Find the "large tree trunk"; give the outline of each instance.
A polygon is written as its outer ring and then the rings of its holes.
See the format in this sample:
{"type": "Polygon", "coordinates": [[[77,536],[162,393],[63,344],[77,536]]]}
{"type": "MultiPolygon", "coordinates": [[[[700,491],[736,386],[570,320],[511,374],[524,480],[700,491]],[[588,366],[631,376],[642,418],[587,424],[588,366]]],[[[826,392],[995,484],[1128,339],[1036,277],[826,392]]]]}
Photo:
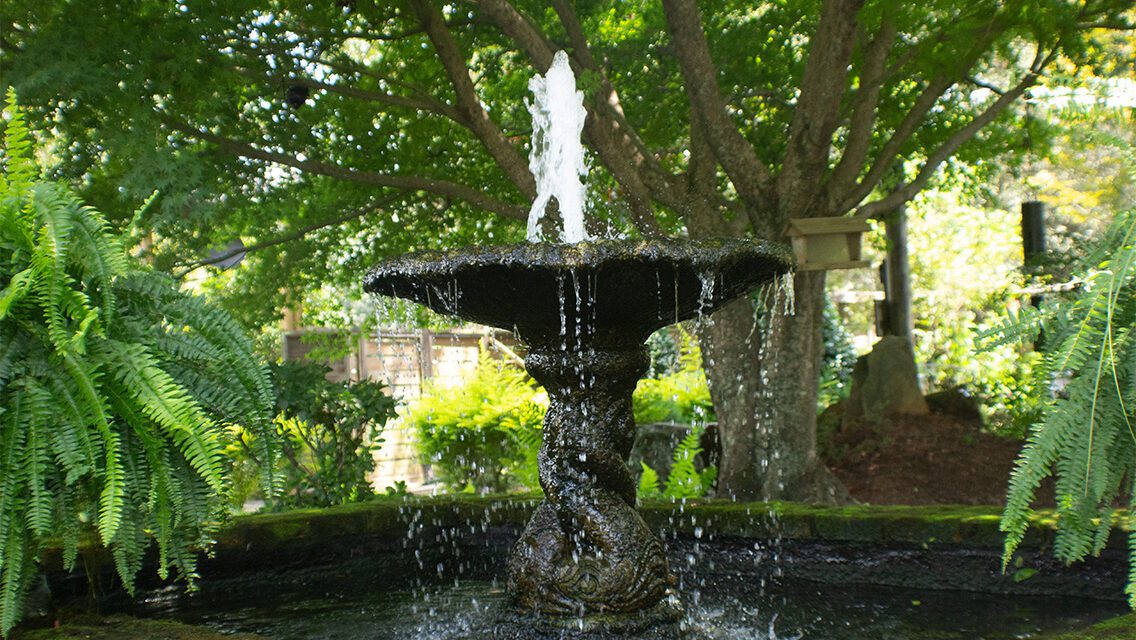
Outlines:
{"type": "Polygon", "coordinates": [[[787,316],[782,309],[771,309],[768,301],[758,310],[748,298],[737,301],[717,311],[699,333],[711,394],[718,417],[722,449],[717,494],[743,500],[791,500],[830,504],[848,502],[848,493],[816,457],[816,404],[823,347],[821,332],[825,273],[821,272],[799,272],[795,278],[795,313],[787,316]]]}

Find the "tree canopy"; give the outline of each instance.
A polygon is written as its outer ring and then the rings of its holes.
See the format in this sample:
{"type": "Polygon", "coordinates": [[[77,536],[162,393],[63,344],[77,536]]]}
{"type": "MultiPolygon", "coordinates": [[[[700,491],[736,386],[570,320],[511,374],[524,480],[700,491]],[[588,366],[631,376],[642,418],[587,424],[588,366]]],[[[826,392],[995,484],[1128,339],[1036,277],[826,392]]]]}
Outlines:
{"type": "Polygon", "coordinates": [[[54,151],[58,175],[82,180],[86,196],[108,211],[128,211],[156,190],[161,195],[139,224],[156,235],[158,264],[179,271],[238,237],[251,246],[271,242],[240,276],[240,288],[277,307],[281,289],[312,287],[320,281],[352,282],[382,254],[432,246],[515,240],[534,186],[524,158],[531,128],[524,104],[528,77],[548,66],[555,49],[568,49],[587,95],[594,198],[613,227],[626,233],[739,232],[778,235],[786,216],[878,212],[914,195],[951,155],[985,156],[1021,142],[1009,106],[1061,58],[1082,62],[1107,54],[1089,28],[1123,27],[1124,2],[872,2],[573,2],[371,2],[348,0],[318,6],[292,1],[78,3],[11,0],[3,26],[4,74],[61,140],[54,151]],[[711,210],[692,214],[694,198],[711,210]]]}
{"type": "MultiPolygon", "coordinates": [[[[227,284],[233,306],[249,322],[267,322],[289,293],[336,283],[355,289],[364,269],[390,253],[438,246],[518,240],[534,187],[525,156],[531,129],[524,103],[528,78],[547,69],[556,50],[566,49],[585,93],[594,224],[617,233],[778,238],[792,217],[881,214],[912,198],[953,161],[973,162],[1022,145],[1020,99],[1047,77],[1056,79],[1083,64],[1109,64],[1109,34],[1133,28],[1129,0],[999,0],[904,2],[897,0],[730,0],[641,2],[496,0],[304,3],[293,0],[145,0],[124,4],[9,0],[1,27],[3,71],[60,141],[54,151],[59,175],[83,181],[86,198],[114,212],[157,191],[161,194],[136,224],[152,234],[155,264],[180,272],[199,264],[209,249],[239,238],[254,251],[227,284]]],[[[824,272],[805,272],[795,279],[796,316],[770,320],[768,335],[754,337],[755,307],[745,301],[722,310],[702,333],[710,388],[724,431],[719,491],[741,497],[824,499],[836,495],[815,455],[815,395],[819,372],[824,272]]],[[[1045,133],[1036,125],[1028,131],[1035,145],[1045,133]]]]}

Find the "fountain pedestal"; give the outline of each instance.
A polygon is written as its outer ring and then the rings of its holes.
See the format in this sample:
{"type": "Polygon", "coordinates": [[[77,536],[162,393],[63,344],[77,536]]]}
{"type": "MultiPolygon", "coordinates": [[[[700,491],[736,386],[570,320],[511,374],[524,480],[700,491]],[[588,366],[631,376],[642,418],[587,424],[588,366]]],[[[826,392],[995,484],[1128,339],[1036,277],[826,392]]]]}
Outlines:
{"type": "Polygon", "coordinates": [[[508,568],[508,589],[522,608],[557,615],[585,615],[593,613],[630,613],[648,609],[664,598],[673,582],[661,543],[635,510],[636,488],[626,463],[634,440],[635,426],[632,410],[632,391],[650,363],[647,351],[641,344],[621,348],[567,352],[547,347],[534,349],[525,359],[526,370],[547,389],[550,401],[539,459],[540,483],[546,495],[515,547],[508,568]]]}
{"type": "Polygon", "coordinates": [[[529,348],[524,366],[549,393],[550,405],[545,419],[539,469],[544,498],[515,546],[508,567],[508,589],[521,609],[554,616],[579,617],[601,616],[606,626],[621,617],[632,624],[672,616],[679,611],[669,596],[673,581],[661,542],[635,510],[636,489],[626,463],[635,435],[631,393],[650,362],[644,342],[655,329],[710,312],[731,300],[773,282],[794,263],[783,247],[743,240],[693,241],[671,239],[630,242],[599,241],[567,245],[534,244],[475,247],[447,253],[427,252],[400,257],[378,266],[365,278],[365,291],[412,299],[440,312],[515,332],[529,348]]]}

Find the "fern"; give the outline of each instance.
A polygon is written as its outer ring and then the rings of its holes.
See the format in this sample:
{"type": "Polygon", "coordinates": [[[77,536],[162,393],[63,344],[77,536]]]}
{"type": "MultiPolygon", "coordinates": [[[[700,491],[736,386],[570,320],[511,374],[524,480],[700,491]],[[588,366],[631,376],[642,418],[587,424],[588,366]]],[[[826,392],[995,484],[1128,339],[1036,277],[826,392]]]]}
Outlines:
{"type": "Polygon", "coordinates": [[[695,462],[701,451],[701,437],[706,429],[701,425],[695,424],[675,449],[671,470],[667,478],[663,494],[667,497],[678,499],[703,497],[712,489],[717,473],[716,467],[710,466],[698,471],[695,462]]]}
{"type": "Polygon", "coordinates": [[[659,478],[657,472],[644,462],[640,462],[641,468],[641,474],[639,480],[637,494],[640,499],[656,499],[662,497],[659,478]]]}
{"type": "MultiPolygon", "coordinates": [[[[1106,544],[1116,517],[1113,506],[1122,498],[1129,504],[1128,525],[1134,532],[1131,509],[1136,502],[1136,382],[1136,226],[1136,209],[1120,213],[1086,262],[1080,290],[1063,298],[1052,297],[1040,310],[1009,317],[997,330],[979,337],[987,344],[1035,338],[1040,330],[1046,334],[1046,351],[1041,365],[1035,372],[1037,389],[1050,390],[1052,396],[1042,399],[1042,417],[1032,428],[1011,477],[1002,526],[1006,539],[1003,561],[1007,566],[1030,526],[1035,491],[1044,479],[1053,476],[1057,494],[1058,532],[1054,545],[1054,555],[1070,563],[1099,553],[1106,544]]],[[[1130,537],[1129,604],[1136,609],[1136,537],[1130,537]]]]}
{"type": "Polygon", "coordinates": [[[74,565],[81,536],[90,531],[111,550],[124,585],[130,590],[150,544],[157,544],[160,577],[173,571],[192,585],[196,555],[226,514],[228,488],[223,450],[238,427],[256,436],[271,492],[277,438],[270,419],[274,393],[266,369],[253,355],[251,343],[229,316],[178,290],[172,280],[134,264],[103,218],[60,185],[40,180],[27,125],[9,93],[0,193],[0,634],[5,636],[20,619],[23,599],[45,540],[51,535],[62,544],[66,565],[74,565]]]}

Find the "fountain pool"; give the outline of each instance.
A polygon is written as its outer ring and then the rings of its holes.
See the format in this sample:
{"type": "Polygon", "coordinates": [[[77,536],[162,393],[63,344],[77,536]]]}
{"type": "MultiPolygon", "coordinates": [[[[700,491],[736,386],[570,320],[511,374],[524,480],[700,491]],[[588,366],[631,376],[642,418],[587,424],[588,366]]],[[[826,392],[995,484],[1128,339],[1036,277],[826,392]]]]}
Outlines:
{"type": "Polygon", "coordinates": [[[176,588],[148,592],[132,609],[137,614],[175,618],[226,632],[254,632],[276,640],[402,640],[622,638],[634,637],[702,639],[807,640],[1008,640],[1073,629],[1124,610],[1121,603],[1063,596],[1002,596],[913,587],[901,588],[866,585],[826,584],[794,575],[797,566],[821,561],[815,556],[833,553],[830,549],[809,544],[762,545],[674,540],[668,542],[668,557],[681,587],[685,614],[672,626],[640,635],[580,633],[569,625],[543,625],[539,618],[516,618],[505,588],[504,566],[512,536],[490,534],[462,536],[465,561],[420,556],[427,565],[420,569],[411,552],[376,553],[330,564],[268,571],[204,580],[201,593],[189,597],[176,588]],[[769,561],[776,553],[778,564],[769,561]]]}

